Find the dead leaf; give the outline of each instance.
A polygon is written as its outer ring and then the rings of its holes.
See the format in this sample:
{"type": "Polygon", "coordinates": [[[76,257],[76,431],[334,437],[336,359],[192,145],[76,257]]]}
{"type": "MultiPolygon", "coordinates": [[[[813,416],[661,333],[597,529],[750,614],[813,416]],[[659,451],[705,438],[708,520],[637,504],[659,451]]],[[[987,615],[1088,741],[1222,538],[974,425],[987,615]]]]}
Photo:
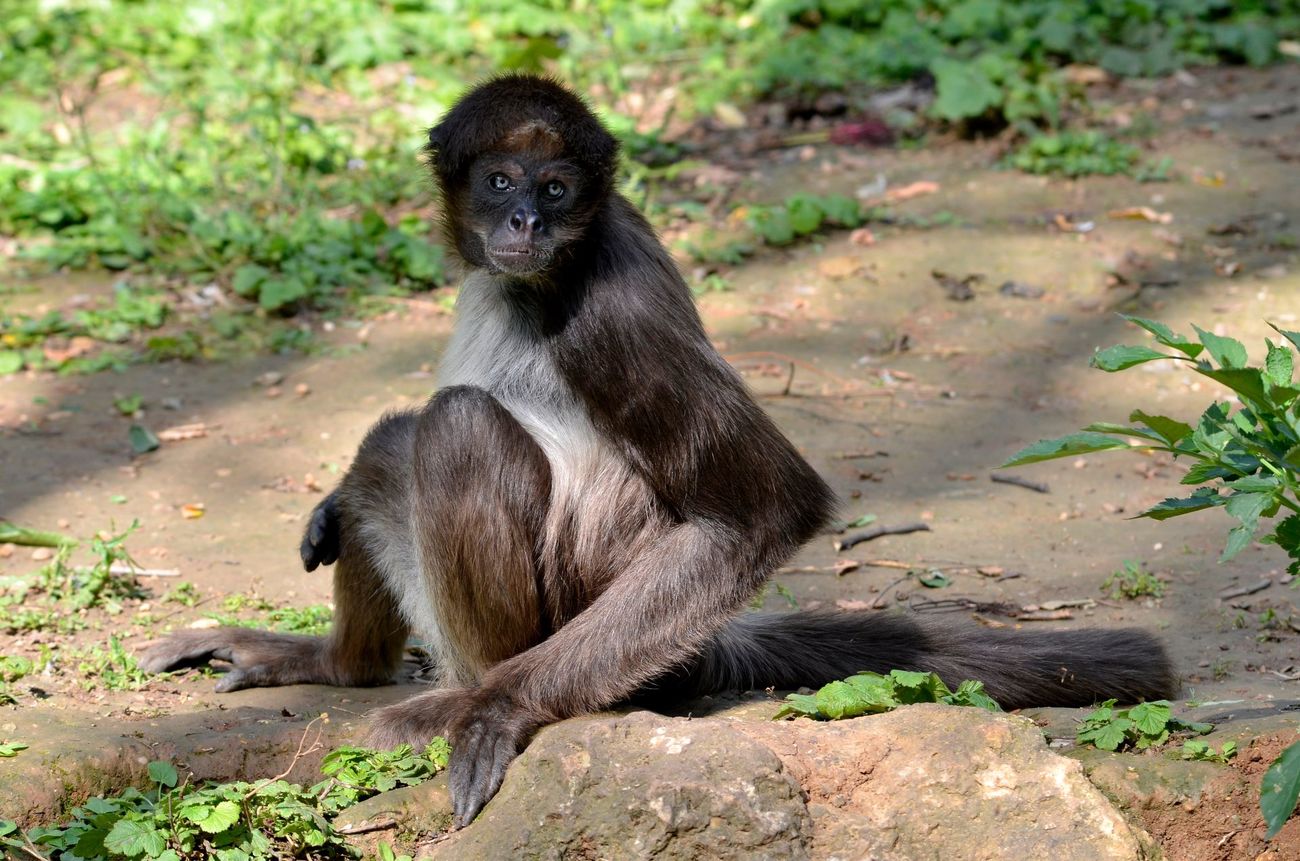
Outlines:
{"type": "Polygon", "coordinates": [[[268,371],[255,378],[255,384],[264,387],[275,386],[284,380],[284,374],[276,371],[268,371]]]}
{"type": "Polygon", "coordinates": [[[1087,86],[1107,83],[1110,79],[1110,75],[1103,69],[1096,66],[1081,64],[1071,64],[1063,70],[1067,81],[1072,84],[1087,86]]]}
{"type": "Polygon", "coordinates": [[[1124,220],[1139,220],[1162,224],[1170,224],[1173,219],[1172,213],[1164,212],[1159,212],[1147,206],[1136,206],[1112,210],[1107,213],[1108,218],[1124,220]]]}
{"type": "Polygon", "coordinates": [[[184,519],[196,519],[201,518],[204,514],[206,509],[204,503],[188,503],[181,506],[181,514],[184,519]]]}
{"type": "Polygon", "coordinates": [[[839,559],[831,566],[831,570],[839,577],[851,571],[858,569],[861,565],[860,561],[849,559],[839,559]]]}
{"type": "Polygon", "coordinates": [[[159,440],[168,442],[181,441],[206,437],[208,432],[205,423],[200,422],[176,426],[159,432],[157,436],[159,440]]]}
{"type": "Polygon", "coordinates": [[[219,627],[221,623],[219,620],[211,618],[200,618],[189,623],[187,627],[191,629],[207,629],[219,627]]]}
{"type": "Polygon", "coordinates": [[[1062,213],[1055,213],[1052,218],[1052,223],[1060,230],[1064,232],[1085,234],[1094,230],[1096,225],[1092,220],[1075,221],[1072,216],[1062,213]]]}
{"type": "Polygon", "coordinates": [[[869,228],[863,227],[853,230],[850,234],[849,239],[851,244],[863,247],[871,246],[876,243],[876,239],[873,233],[869,228]]]}
{"type": "Polygon", "coordinates": [[[1001,576],[1006,570],[1001,566],[981,566],[976,569],[978,573],[985,576],[996,577],[1001,576]]]}
{"type": "Polygon", "coordinates": [[[930,194],[937,193],[940,189],[940,185],[932,181],[919,181],[885,192],[884,199],[888,202],[899,202],[930,194]]]}
{"type": "Polygon", "coordinates": [[[818,272],[824,277],[837,280],[849,277],[861,271],[864,265],[863,261],[850,255],[844,255],[822,259],[818,264],[818,272]]]}
{"type": "Polygon", "coordinates": [[[859,611],[873,609],[873,603],[866,601],[847,599],[838,599],[835,603],[837,608],[848,611],[859,611]]]}

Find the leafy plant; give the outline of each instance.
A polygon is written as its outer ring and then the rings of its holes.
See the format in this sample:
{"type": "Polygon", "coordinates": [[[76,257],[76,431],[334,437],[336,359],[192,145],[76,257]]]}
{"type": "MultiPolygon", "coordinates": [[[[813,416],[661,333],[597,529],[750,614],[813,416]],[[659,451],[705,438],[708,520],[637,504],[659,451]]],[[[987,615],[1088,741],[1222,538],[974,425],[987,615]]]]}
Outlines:
{"type": "Polygon", "coordinates": [[[1225,764],[1231,759],[1235,757],[1238,751],[1237,743],[1231,740],[1225,741],[1219,750],[1215,751],[1211,745],[1201,739],[1190,739],[1184,742],[1180,757],[1185,760],[1204,761],[1225,764]]]}
{"type": "Polygon", "coordinates": [[[888,675],[866,672],[827,684],[811,695],[788,694],[784,704],[773,719],[800,716],[823,720],[835,720],[889,711],[902,705],[918,703],[941,703],[960,706],[972,706],[999,712],[999,705],[985,693],[982,682],[966,680],[960,683],[956,691],[950,690],[936,674],[893,670],[888,675]]]}
{"type": "Polygon", "coordinates": [[[1052,134],[1040,134],[1032,136],[1010,157],[1009,162],[1015,168],[1032,174],[1056,174],[1073,177],[1095,174],[1104,175],[1127,174],[1136,170],[1141,152],[1134,146],[1116,141],[1097,131],[1066,132],[1052,134]]]}
{"type": "MultiPolygon", "coordinates": [[[[1188,497],[1166,499],[1139,515],[1161,520],[1221,506],[1239,524],[1231,529],[1219,562],[1226,562],[1246,547],[1257,533],[1261,518],[1272,518],[1284,508],[1292,513],[1274,525],[1263,541],[1278,545],[1290,558],[1288,572],[1300,575],[1300,478],[1300,389],[1294,385],[1294,348],[1300,348],[1300,333],[1273,327],[1285,340],[1276,344],[1267,339],[1263,365],[1252,365],[1242,342],[1195,327],[1196,342],[1161,323],[1139,317],[1124,317],[1151,334],[1164,351],[1143,345],[1111,347],[1092,356],[1092,366],[1112,373],[1152,361],[1167,359],[1186,363],[1193,371],[1234,391],[1240,406],[1234,410],[1227,402],[1213,402],[1201,415],[1195,426],[1169,417],[1136,410],[1129,415],[1130,426],[1096,422],[1077,434],[1033,444],[1012,457],[1004,466],[1015,466],[1090,452],[1123,449],[1155,449],[1194,460],[1180,483],[1201,486],[1188,497]]],[[[1298,741],[1283,752],[1266,773],[1261,792],[1261,806],[1272,837],[1295,809],[1300,791],[1300,745],[1298,741]]],[[[1107,729],[1105,740],[1115,739],[1115,730],[1107,729]]]]}
{"type": "MultiPolygon", "coordinates": [[[[1284,508],[1293,513],[1276,524],[1263,540],[1277,545],[1292,558],[1288,571],[1300,574],[1300,507],[1296,495],[1300,485],[1300,389],[1293,385],[1294,354],[1288,346],[1267,341],[1267,356],[1262,366],[1251,366],[1243,343],[1196,328],[1198,342],[1177,334],[1161,323],[1137,317],[1124,317],[1152,334],[1164,351],[1145,346],[1114,346],[1093,355],[1092,366],[1112,373],[1148,362],[1167,359],[1185,363],[1191,370],[1234,391],[1241,406],[1235,409],[1227,402],[1213,402],[1193,425],[1176,419],[1135,410],[1129,415],[1130,425],[1095,423],[1080,433],[1036,443],[1015,454],[1004,466],[1016,466],[1097,451],[1154,449],[1193,461],[1180,483],[1200,486],[1187,497],[1165,499],[1138,516],[1161,520],[1220,507],[1239,522],[1231,531],[1219,561],[1226,562],[1247,546],[1259,529],[1261,518],[1271,518],[1284,508]]],[[[1290,345],[1300,346],[1300,333],[1277,329],[1290,345]]]]}
{"type": "Polygon", "coordinates": [[[770,206],[753,206],[747,208],[747,220],[750,227],[765,243],[776,246],[789,244],[800,238],[816,233],[826,224],[848,228],[859,226],[865,219],[857,201],[844,195],[817,196],[802,194],[792,196],[782,203],[770,206]]]}
{"type": "Polygon", "coordinates": [[[17,703],[17,699],[12,685],[31,673],[34,668],[33,662],[28,658],[21,656],[8,656],[0,655],[0,705],[17,703]]]}
{"type": "Polygon", "coordinates": [[[1203,734],[1214,729],[1210,724],[1185,721],[1172,715],[1170,702],[1162,700],[1143,703],[1127,709],[1115,709],[1116,700],[1112,699],[1104,702],[1082,720],[1076,734],[1077,744],[1091,744],[1102,750],[1113,751],[1130,748],[1141,750],[1165,743],[1173,732],[1188,732],[1203,734]]]}
{"type": "Polygon", "coordinates": [[[324,772],[333,776],[309,788],[281,780],[190,785],[182,781],[175,767],[164,760],[147,764],[151,787],[145,792],[132,788],[116,796],[92,798],[72,810],[70,821],[60,826],[36,827],[23,834],[12,821],[0,820],[0,847],[29,852],[32,848],[51,857],[104,861],[143,859],[150,861],[199,861],[213,857],[222,861],[262,861],[290,857],[321,859],[356,858],[360,854],[332,827],[331,819],[339,810],[387,788],[419,783],[446,767],[449,750],[444,739],[435,739],[424,752],[415,755],[407,745],[390,752],[344,747],[326,756],[324,772]]]}
{"type": "Polygon", "coordinates": [[[1163,596],[1166,584],[1152,573],[1146,570],[1140,562],[1130,560],[1124,562],[1122,568],[1115,571],[1101,584],[1101,591],[1109,593],[1110,598],[1117,599],[1122,598],[1135,599],[1147,596],[1157,598],[1163,596]]]}
{"type": "Polygon", "coordinates": [[[134,655],[126,651],[116,635],[111,635],[106,647],[92,646],[77,654],[77,673],[84,688],[89,691],[99,687],[114,691],[133,691],[141,689],[154,679],[168,676],[148,673],[140,669],[134,655]]]}

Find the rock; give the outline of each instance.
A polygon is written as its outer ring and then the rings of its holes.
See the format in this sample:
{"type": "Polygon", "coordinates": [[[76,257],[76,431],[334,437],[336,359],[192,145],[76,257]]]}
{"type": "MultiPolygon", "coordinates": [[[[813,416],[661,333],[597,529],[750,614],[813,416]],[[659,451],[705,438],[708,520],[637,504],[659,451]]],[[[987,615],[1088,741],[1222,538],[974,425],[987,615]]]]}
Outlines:
{"type": "Polygon", "coordinates": [[[409,845],[429,837],[442,834],[450,829],[453,815],[446,771],[416,786],[403,786],[367,799],[341,811],[333,821],[334,828],[349,837],[349,842],[361,850],[364,858],[377,857],[377,844],[381,841],[394,845],[409,845]]]}
{"type": "MultiPolygon", "coordinates": [[[[1079,763],[1048,751],[1039,729],[1025,719],[964,708],[920,704],[877,716],[832,723],[762,721],[750,704],[703,719],[670,718],[644,712],[573,720],[545,729],[511,768],[502,791],[473,825],[428,848],[426,859],[529,858],[727,859],[731,858],[864,859],[883,861],[942,857],[946,861],[1047,858],[1057,861],[1148,858],[1156,854],[1149,836],[1132,826],[1085,777],[1079,763]]],[[[766,716],[774,711],[770,703],[758,709],[766,716]]]]}
{"type": "Polygon", "coordinates": [[[784,771],[781,761],[765,744],[751,740],[724,721],[675,719],[639,711],[625,716],[571,720],[542,730],[510,770],[502,790],[471,826],[432,846],[422,859],[570,858],[673,859],[800,859],[810,857],[811,818],[797,783],[784,771]]]}

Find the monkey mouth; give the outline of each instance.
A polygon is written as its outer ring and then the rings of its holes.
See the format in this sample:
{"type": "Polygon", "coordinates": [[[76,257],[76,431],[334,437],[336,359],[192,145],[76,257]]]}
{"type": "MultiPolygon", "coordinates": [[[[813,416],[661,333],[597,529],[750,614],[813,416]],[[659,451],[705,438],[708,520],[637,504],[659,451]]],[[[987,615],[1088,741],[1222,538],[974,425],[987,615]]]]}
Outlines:
{"type": "Polygon", "coordinates": [[[532,246],[495,246],[487,249],[487,255],[494,267],[501,271],[519,273],[535,271],[544,267],[549,259],[550,253],[532,246]]]}

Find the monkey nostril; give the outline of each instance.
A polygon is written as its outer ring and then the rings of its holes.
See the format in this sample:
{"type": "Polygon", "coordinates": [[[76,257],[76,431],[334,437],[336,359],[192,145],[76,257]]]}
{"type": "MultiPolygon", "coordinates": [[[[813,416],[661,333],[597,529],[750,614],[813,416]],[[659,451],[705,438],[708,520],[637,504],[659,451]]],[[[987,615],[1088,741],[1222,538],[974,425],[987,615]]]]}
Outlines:
{"type": "Polygon", "coordinates": [[[537,213],[531,213],[528,217],[527,222],[527,226],[530,232],[537,232],[541,230],[542,224],[541,216],[537,213]]]}
{"type": "Polygon", "coordinates": [[[527,220],[527,214],[521,209],[513,213],[510,217],[508,223],[511,230],[518,231],[523,229],[527,220]]]}

